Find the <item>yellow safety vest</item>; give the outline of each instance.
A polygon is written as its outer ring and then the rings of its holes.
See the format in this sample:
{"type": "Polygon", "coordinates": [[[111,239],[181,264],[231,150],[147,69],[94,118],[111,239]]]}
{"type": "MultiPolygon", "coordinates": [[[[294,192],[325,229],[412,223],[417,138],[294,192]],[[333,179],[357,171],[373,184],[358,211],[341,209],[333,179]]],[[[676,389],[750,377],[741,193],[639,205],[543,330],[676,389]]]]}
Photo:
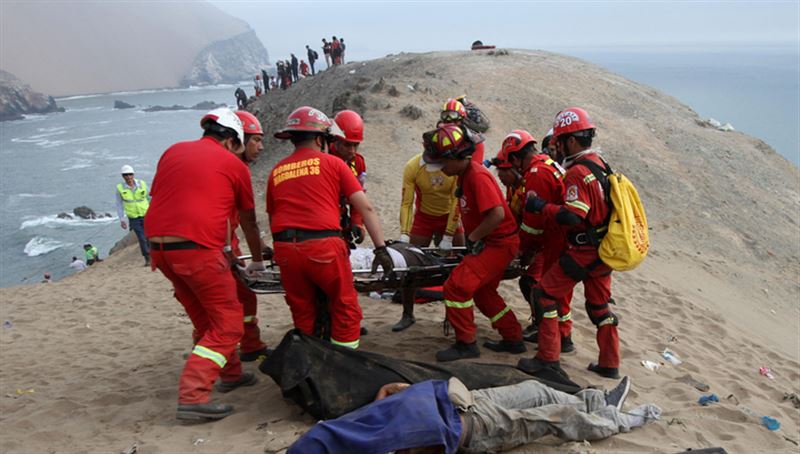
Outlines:
{"type": "Polygon", "coordinates": [[[139,218],[144,217],[149,207],[149,203],[147,197],[147,186],[143,180],[136,180],[138,186],[134,192],[131,188],[121,183],[117,184],[117,189],[121,196],[126,215],[129,219],[134,218],[139,218]]]}

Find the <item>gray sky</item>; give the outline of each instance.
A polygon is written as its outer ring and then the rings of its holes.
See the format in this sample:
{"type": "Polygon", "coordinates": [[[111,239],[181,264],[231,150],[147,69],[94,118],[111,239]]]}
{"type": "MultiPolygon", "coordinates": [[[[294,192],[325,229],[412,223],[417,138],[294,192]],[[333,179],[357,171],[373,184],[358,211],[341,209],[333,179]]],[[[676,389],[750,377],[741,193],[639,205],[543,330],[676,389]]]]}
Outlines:
{"type": "Polygon", "coordinates": [[[524,1],[512,2],[456,1],[357,2],[353,1],[236,1],[212,0],[213,4],[230,14],[245,20],[253,27],[268,50],[272,62],[293,52],[300,58],[305,56],[304,47],[307,43],[319,51],[322,37],[345,37],[348,60],[361,60],[381,57],[391,53],[467,49],[475,39],[502,47],[550,50],[564,52],[602,48],[637,47],[676,47],[701,50],[723,47],[778,45],[798,47],[800,42],[800,1],[648,1],[524,1]]]}

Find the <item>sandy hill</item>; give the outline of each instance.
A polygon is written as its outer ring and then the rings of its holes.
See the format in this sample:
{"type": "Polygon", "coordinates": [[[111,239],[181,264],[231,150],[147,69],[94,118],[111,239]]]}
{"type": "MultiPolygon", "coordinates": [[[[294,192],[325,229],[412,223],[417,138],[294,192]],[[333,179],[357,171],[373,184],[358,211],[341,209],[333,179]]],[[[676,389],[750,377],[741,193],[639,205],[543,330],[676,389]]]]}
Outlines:
{"type": "MultiPolygon", "coordinates": [[[[730,452],[798,452],[800,412],[783,393],[800,393],[800,338],[798,214],[800,171],[760,141],[746,135],[703,127],[695,112],[664,94],[578,60],[544,52],[516,51],[490,53],[486,51],[396,55],[365,63],[351,63],[302,81],[286,92],[272,91],[254,105],[269,132],[278,129],[286,115],[298,105],[311,104],[329,113],[348,106],[364,113],[367,137],[362,147],[368,166],[368,196],[378,208],[386,232],[396,237],[402,165],[420,149],[420,134],[434,125],[440,104],[447,98],[466,92],[490,117],[493,127],[487,134],[487,154],[493,155],[507,131],[524,126],[540,138],[558,110],[572,104],[587,108],[599,127],[597,142],[613,166],[627,174],[640,188],[651,224],[652,255],[637,271],[615,274],[613,289],[621,322],[622,372],[632,377],[631,404],[655,402],[666,411],[661,422],[599,442],[561,444],[549,437],[514,452],[675,452],[688,448],[723,446],[730,452]],[[701,392],[680,380],[688,375],[709,385],[721,401],[704,408],[696,404],[701,392]],[[777,417],[783,428],[771,433],[752,415],[777,417]],[[668,347],[683,359],[682,365],[671,366],[659,354],[668,347]],[[641,367],[642,359],[665,363],[657,373],[641,367]],[[401,112],[409,106],[419,108],[422,116],[414,120],[401,112]],[[770,366],[774,380],[759,374],[759,366],[770,366]]],[[[163,277],[142,267],[136,247],[127,249],[87,271],[57,283],[0,289],[4,319],[12,324],[0,330],[4,368],[0,369],[0,446],[4,452],[118,452],[135,445],[140,453],[195,452],[280,452],[314,421],[280,398],[278,388],[266,377],[255,387],[218,398],[237,406],[237,414],[217,423],[193,426],[178,424],[173,417],[182,358],[189,350],[191,327],[163,277]]],[[[397,306],[363,297],[361,301],[370,334],[362,339],[362,348],[410,359],[433,361],[433,352],[453,342],[441,333],[442,306],[434,303],[417,308],[417,325],[397,335],[389,330],[401,313],[397,306]]],[[[580,384],[610,387],[615,382],[595,377],[584,369],[597,356],[593,328],[585,314],[579,288],[573,301],[577,353],[562,357],[564,367],[580,384]]],[[[287,308],[281,297],[261,296],[259,308],[263,337],[274,346],[292,325],[287,308]]],[[[267,170],[290,149],[270,138],[263,160],[253,170],[254,187],[262,200],[267,170]]],[[[504,282],[500,291],[521,319],[530,314],[514,283],[504,282]]],[[[480,361],[516,363],[518,357],[483,351],[480,361]]],[[[496,337],[487,320],[477,315],[480,341],[496,337]]]]}
{"type": "Polygon", "coordinates": [[[246,63],[251,67],[239,72],[233,80],[240,80],[254,72],[258,64],[267,64],[268,55],[247,23],[226,14],[208,2],[113,2],[93,1],[71,2],[0,2],[0,56],[0,67],[14,74],[37,90],[56,96],[169,87],[190,83],[220,82],[205,73],[225,73],[226,69],[214,64],[208,67],[216,59],[225,60],[226,65],[233,66],[216,47],[239,56],[239,64],[246,63]],[[235,39],[235,46],[227,43],[235,39]]]}

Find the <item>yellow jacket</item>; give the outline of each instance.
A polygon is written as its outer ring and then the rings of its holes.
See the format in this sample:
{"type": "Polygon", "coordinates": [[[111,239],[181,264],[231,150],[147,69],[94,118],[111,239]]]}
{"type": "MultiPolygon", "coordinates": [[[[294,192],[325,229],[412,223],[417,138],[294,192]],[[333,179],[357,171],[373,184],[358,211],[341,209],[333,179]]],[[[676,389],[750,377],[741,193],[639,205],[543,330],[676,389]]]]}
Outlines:
{"type": "Polygon", "coordinates": [[[409,234],[413,223],[414,208],[428,215],[435,216],[449,215],[445,235],[453,235],[459,223],[459,211],[455,193],[457,185],[457,177],[445,175],[441,170],[431,172],[428,168],[420,153],[411,158],[406,165],[403,173],[402,200],[400,211],[400,220],[401,234],[409,234]]]}

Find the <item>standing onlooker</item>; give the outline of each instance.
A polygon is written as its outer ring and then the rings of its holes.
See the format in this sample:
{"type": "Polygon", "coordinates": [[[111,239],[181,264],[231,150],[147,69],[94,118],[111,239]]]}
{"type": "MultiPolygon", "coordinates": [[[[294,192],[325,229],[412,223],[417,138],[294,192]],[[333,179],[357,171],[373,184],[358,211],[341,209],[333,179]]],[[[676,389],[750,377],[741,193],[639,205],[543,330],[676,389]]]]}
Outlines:
{"type": "Polygon", "coordinates": [[[262,92],[261,74],[257,74],[254,79],[254,84],[255,96],[257,97],[261,96],[262,92]]]}
{"type": "Polygon", "coordinates": [[[341,45],[339,40],[333,35],[331,46],[331,54],[333,65],[337,65],[341,64],[341,45]]]}
{"type": "Polygon", "coordinates": [[[83,271],[87,266],[85,262],[79,259],[75,256],[72,256],[72,261],[69,265],[69,267],[77,271],[83,271]]]}
{"type": "Polygon", "coordinates": [[[345,46],[344,39],[342,38],[340,38],[340,58],[341,64],[344,64],[345,62],[345,51],[346,47],[345,46]]]}
{"type": "Polygon", "coordinates": [[[145,260],[145,266],[150,265],[150,260],[148,243],[144,234],[144,218],[149,206],[149,197],[146,183],[142,180],[138,180],[134,178],[134,169],[129,165],[125,165],[121,167],[121,172],[124,182],[116,185],[116,206],[121,228],[126,229],[128,228],[135,233],[140,247],[140,250],[145,260]],[[128,223],[125,222],[125,216],[128,220],[128,223]]]}
{"type": "Polygon", "coordinates": [[[262,77],[262,81],[265,93],[269,91],[270,89],[270,82],[269,84],[270,78],[268,74],[267,74],[266,70],[262,69],[261,71],[262,77]]]}
{"type": "Polygon", "coordinates": [[[308,64],[306,64],[304,60],[300,60],[300,73],[304,78],[309,76],[309,68],[308,64]]]}
{"type": "Polygon", "coordinates": [[[322,41],[323,45],[322,47],[324,55],[324,57],[326,61],[326,69],[329,69],[331,65],[331,44],[327,42],[325,38],[323,38],[322,41]]]}
{"type": "Polygon", "coordinates": [[[311,71],[311,75],[315,75],[315,65],[314,67],[315,62],[318,58],[318,53],[310,48],[309,45],[306,45],[307,53],[307,58],[308,58],[311,71]]]}
{"type": "Polygon", "coordinates": [[[291,66],[292,76],[293,82],[297,82],[299,80],[298,67],[298,60],[296,56],[292,53],[291,56],[291,66]]]}
{"type": "Polygon", "coordinates": [[[51,283],[51,277],[50,273],[44,273],[43,278],[44,279],[40,282],[43,283],[51,283]]]}

